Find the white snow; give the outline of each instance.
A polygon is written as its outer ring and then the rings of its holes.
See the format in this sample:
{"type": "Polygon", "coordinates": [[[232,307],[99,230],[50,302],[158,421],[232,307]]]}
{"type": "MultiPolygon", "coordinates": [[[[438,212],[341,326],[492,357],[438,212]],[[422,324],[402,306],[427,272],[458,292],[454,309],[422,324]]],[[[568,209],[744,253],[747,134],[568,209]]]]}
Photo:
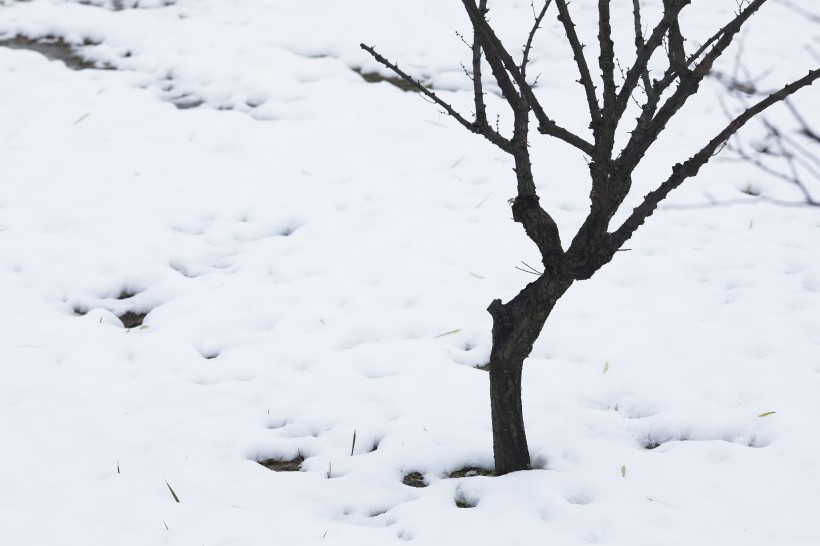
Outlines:
{"type": "MultiPolygon", "coordinates": [[[[514,186],[510,159],[416,96],[385,83],[367,84],[353,69],[389,75],[357,47],[363,41],[432,84],[463,113],[471,112],[470,84],[460,65],[470,54],[455,33],[470,34],[459,2],[379,0],[285,2],[281,0],[6,0],[0,3],[0,38],[61,38],[103,69],[72,70],[33,51],[0,47],[0,483],[0,545],[389,545],[408,541],[420,545],[813,545],[820,533],[816,492],[820,487],[820,209],[768,205],[740,192],[751,184],[771,197],[799,200],[797,191],[748,167],[716,162],[678,191],[594,279],[576,284],[558,304],[525,368],[524,407],[535,470],[498,477],[446,478],[464,467],[492,468],[487,372],[491,320],[485,309],[493,298],[509,299],[533,277],[514,268],[522,262],[538,265],[537,251],[509,215],[514,186]],[[273,472],[256,462],[304,456],[301,472],[273,472]],[[143,325],[126,329],[118,316],[147,312],[143,325]],[[401,482],[410,472],[422,473],[429,486],[415,489],[401,482]],[[744,198],[749,204],[712,207],[708,202],[744,198]]],[[[803,74],[813,61],[805,47],[818,29],[775,2],[759,15],[745,41],[748,60],[769,86],[803,74]]],[[[639,172],[630,206],[727,122],[711,82],[656,146],[639,172]]],[[[559,143],[533,142],[542,199],[568,241],[587,211],[584,158],[559,143]]],[[[560,122],[580,132],[587,126],[576,70],[552,13],[541,35],[533,72],[543,72],[540,90],[560,122]]],[[[523,43],[532,16],[529,1],[498,3],[493,18],[504,38],[523,43]]],[[[736,5],[700,0],[686,21],[702,41],[736,5]]],[[[631,2],[618,0],[614,17],[625,63],[632,56],[631,2]]],[[[594,8],[572,4],[594,60],[594,8]]],[[[795,101],[805,112],[817,111],[817,89],[806,89],[795,101]]],[[[489,96],[490,107],[501,112],[502,99],[489,96]]]]}

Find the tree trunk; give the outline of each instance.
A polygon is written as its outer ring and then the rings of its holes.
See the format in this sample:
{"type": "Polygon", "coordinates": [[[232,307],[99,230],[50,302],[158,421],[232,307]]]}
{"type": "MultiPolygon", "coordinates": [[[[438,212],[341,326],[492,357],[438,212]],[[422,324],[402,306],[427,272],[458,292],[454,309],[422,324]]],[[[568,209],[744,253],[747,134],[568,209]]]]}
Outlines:
{"type": "Polygon", "coordinates": [[[530,458],[524,426],[521,395],[523,364],[530,352],[557,300],[566,292],[573,280],[564,278],[554,279],[545,274],[529,285],[506,305],[499,300],[494,300],[488,309],[493,318],[492,347],[490,362],[490,390],[494,456],[496,476],[530,468],[530,458]]]}
{"type": "Polygon", "coordinates": [[[496,355],[492,355],[490,367],[490,392],[495,468],[496,476],[529,468],[531,464],[524,425],[521,399],[523,360],[506,360],[496,355]]]}

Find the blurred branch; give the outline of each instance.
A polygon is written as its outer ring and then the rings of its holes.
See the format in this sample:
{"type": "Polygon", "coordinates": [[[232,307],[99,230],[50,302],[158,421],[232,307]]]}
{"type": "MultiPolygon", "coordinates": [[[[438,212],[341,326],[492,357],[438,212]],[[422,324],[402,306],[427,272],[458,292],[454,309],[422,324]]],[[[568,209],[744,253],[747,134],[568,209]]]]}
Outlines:
{"type": "MultiPolygon", "coordinates": [[[[729,155],[720,160],[748,164],[767,176],[787,183],[797,189],[803,200],[790,202],[758,195],[758,199],[780,205],[798,205],[820,207],[820,199],[815,196],[820,190],[820,134],[809,117],[816,118],[818,114],[817,110],[802,111],[791,99],[785,99],[783,103],[788,116],[774,121],[769,116],[759,116],[756,121],[758,129],[764,133],[762,137],[749,143],[736,133],[726,148],[729,155]]],[[[747,108],[750,100],[770,95],[773,90],[761,86],[762,75],[752,76],[741,61],[745,56],[742,41],[731,74],[715,71],[710,76],[724,86],[728,98],[740,107],[747,108]]],[[[796,5],[789,0],[778,0],[779,4],[786,6],[810,23],[820,25],[820,16],[796,5]]],[[[724,106],[727,116],[731,116],[724,100],[724,106]]]]}

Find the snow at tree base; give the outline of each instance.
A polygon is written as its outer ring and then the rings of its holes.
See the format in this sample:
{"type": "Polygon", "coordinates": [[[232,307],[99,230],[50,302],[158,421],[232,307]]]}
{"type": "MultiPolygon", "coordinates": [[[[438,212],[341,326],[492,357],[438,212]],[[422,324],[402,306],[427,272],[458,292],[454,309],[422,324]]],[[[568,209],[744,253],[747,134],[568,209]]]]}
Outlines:
{"type": "MultiPolygon", "coordinates": [[[[534,278],[515,266],[540,265],[538,251],[510,216],[515,181],[510,158],[418,96],[378,79],[391,76],[358,47],[362,41],[416,75],[468,116],[471,112],[470,50],[460,38],[473,32],[460,2],[436,0],[90,0],[2,0],[0,4],[0,334],[0,544],[12,546],[163,545],[440,545],[809,546],[820,540],[820,440],[820,208],[775,206],[762,198],[799,203],[800,192],[752,167],[716,159],[674,193],[616,257],[590,280],[576,283],[559,302],[524,368],[524,412],[534,469],[498,477],[486,475],[493,465],[487,371],[491,318],[485,309],[494,298],[509,299],[534,278]]],[[[756,16],[742,42],[743,61],[764,87],[776,88],[814,67],[818,26],[793,8],[812,8],[812,1],[771,1],[756,16]]],[[[711,79],[654,146],[637,174],[626,212],[725,125],[732,102],[721,102],[722,87],[711,79]]],[[[561,27],[550,10],[538,37],[529,74],[540,74],[538,94],[558,122],[579,134],[588,130],[584,95],[561,27]]],[[[538,190],[567,240],[589,211],[585,157],[572,148],[532,133],[538,190]]],[[[524,44],[534,16],[528,0],[491,3],[491,21],[508,44],[524,44]]],[[[736,2],[695,0],[682,22],[704,41],[737,10],[736,2]]],[[[632,2],[616,0],[612,7],[617,52],[626,65],[634,54],[632,2]]],[[[594,60],[598,13],[592,1],[569,5],[594,60]]],[[[817,86],[798,93],[793,104],[809,115],[820,108],[817,86]]],[[[647,22],[660,15],[660,1],[645,1],[647,22]]],[[[490,92],[488,110],[502,112],[503,99],[490,92]]],[[[721,69],[731,72],[736,55],[729,53],[721,69]]]]}

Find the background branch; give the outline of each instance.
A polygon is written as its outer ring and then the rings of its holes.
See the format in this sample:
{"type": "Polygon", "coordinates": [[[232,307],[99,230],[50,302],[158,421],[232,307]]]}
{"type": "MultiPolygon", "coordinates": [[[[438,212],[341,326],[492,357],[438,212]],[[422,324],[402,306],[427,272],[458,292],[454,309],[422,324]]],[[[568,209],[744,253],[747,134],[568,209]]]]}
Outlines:
{"type": "Polygon", "coordinates": [[[630,216],[610,237],[610,244],[613,251],[621,247],[655,210],[660,202],[665,198],[686,179],[696,175],[700,168],[707,163],[722,144],[733,135],[750,120],[774,104],[782,101],[800,89],[811,84],[820,77],[820,68],[809,71],[807,75],[785,86],[778,91],[761,100],[753,106],[747,109],[733,120],[707,144],[698,152],[684,163],[675,165],[672,175],[655,190],[646,195],[642,203],[635,208],[630,216]]]}

